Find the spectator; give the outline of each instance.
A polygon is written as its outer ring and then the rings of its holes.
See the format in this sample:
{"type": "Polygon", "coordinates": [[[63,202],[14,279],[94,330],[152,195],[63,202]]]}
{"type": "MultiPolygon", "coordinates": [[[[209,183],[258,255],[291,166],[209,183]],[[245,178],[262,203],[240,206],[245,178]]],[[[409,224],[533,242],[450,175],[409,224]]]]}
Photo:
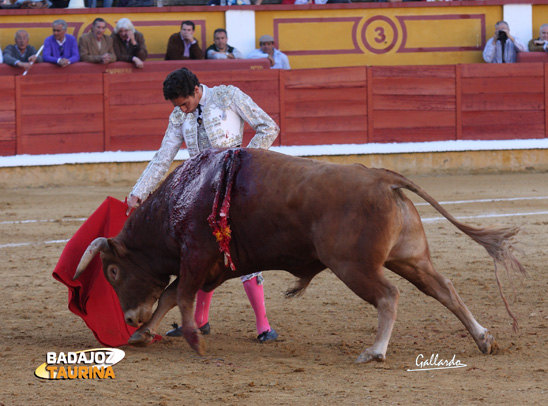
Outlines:
{"type": "Polygon", "coordinates": [[[118,61],[133,62],[137,68],[144,68],[144,62],[148,56],[148,52],[145,44],[145,40],[143,34],[137,31],[131,21],[127,18],[122,18],[117,23],[114,32],[111,36],[113,41],[114,52],[118,61]]]}
{"type": "MultiPolygon", "coordinates": [[[[24,69],[26,71],[30,69],[33,63],[42,62],[42,56],[36,56],[37,50],[31,45],[29,45],[29,35],[27,31],[23,30],[18,30],[15,34],[15,44],[7,46],[4,51],[3,54],[4,63],[16,67],[24,69]]],[[[0,56],[0,63],[2,58],[0,56]]]]}
{"type": "Polygon", "coordinates": [[[0,45],[0,63],[3,63],[3,54],[1,48],[1,43],[0,45]]]}
{"type": "MultiPolygon", "coordinates": [[[[316,4],[328,4],[347,3],[351,3],[351,1],[349,0],[282,0],[281,4],[293,4],[297,5],[316,4]]],[[[378,2],[388,2],[389,0],[375,0],[378,2]]],[[[403,1],[413,1],[411,0],[400,0],[403,1]]],[[[396,0],[394,0],[390,0],[391,3],[392,2],[396,0]]]]}
{"type": "Polygon", "coordinates": [[[262,35],[259,40],[260,48],[255,50],[248,54],[248,59],[254,59],[265,58],[269,59],[271,65],[271,69],[291,69],[289,64],[288,57],[282,52],[275,48],[274,43],[274,38],[269,35],[262,35]]]}
{"type": "Polygon", "coordinates": [[[191,21],[183,21],[181,24],[181,31],[171,35],[168,42],[165,60],[172,60],[193,59],[197,60],[204,59],[204,55],[196,38],[194,38],[195,24],[191,21]]]}
{"type": "Polygon", "coordinates": [[[51,0],[52,6],[52,8],[67,8],[69,4],[70,0],[51,0]]]}
{"type": "Polygon", "coordinates": [[[16,3],[16,0],[0,0],[0,9],[9,9],[20,8],[20,5],[16,3]]]}
{"type": "Polygon", "coordinates": [[[155,0],[118,0],[116,6],[117,7],[150,7],[155,6],[155,0]]]}
{"type": "Polygon", "coordinates": [[[65,21],[60,19],[61,20],[56,20],[52,23],[53,35],[46,38],[44,42],[44,46],[43,61],[56,64],[62,67],[65,67],[73,63],[79,62],[80,58],[77,41],[75,37],[66,33],[68,25],[65,21]]]}
{"type": "MultiPolygon", "coordinates": [[[[108,8],[112,7],[113,1],[114,0],[103,0],[102,3],[102,7],[104,8],[108,8]]],[[[97,8],[97,0],[87,0],[88,6],[90,8],[97,8]]]]}
{"type": "Polygon", "coordinates": [[[17,0],[14,5],[18,5],[22,9],[38,9],[49,8],[53,5],[52,4],[49,0],[17,0]]]}
{"type": "MultiPolygon", "coordinates": [[[[225,0],[225,4],[224,5],[260,5],[262,4],[262,0],[225,0]]],[[[221,0],[209,0],[208,5],[212,6],[217,5],[221,5],[221,0]]]]}
{"type": "Polygon", "coordinates": [[[548,52],[547,48],[548,42],[548,24],[541,24],[539,31],[539,38],[535,39],[531,39],[528,44],[528,48],[529,52],[548,52]]]}
{"type": "Polygon", "coordinates": [[[500,21],[495,24],[495,33],[493,37],[488,40],[483,52],[483,57],[486,63],[515,63],[516,61],[518,52],[527,52],[526,46],[515,37],[511,35],[508,23],[504,21],[500,21]]]}
{"type": "Polygon", "coordinates": [[[83,35],[79,38],[78,45],[81,61],[92,63],[107,64],[116,61],[116,55],[114,54],[113,43],[113,39],[109,36],[104,35],[107,25],[106,21],[102,18],[96,18],[93,22],[91,31],[83,35]]]}
{"type": "Polygon", "coordinates": [[[205,54],[205,59],[245,59],[244,55],[239,51],[235,48],[227,44],[227,32],[224,28],[219,28],[214,31],[214,44],[208,47],[205,54]]]}

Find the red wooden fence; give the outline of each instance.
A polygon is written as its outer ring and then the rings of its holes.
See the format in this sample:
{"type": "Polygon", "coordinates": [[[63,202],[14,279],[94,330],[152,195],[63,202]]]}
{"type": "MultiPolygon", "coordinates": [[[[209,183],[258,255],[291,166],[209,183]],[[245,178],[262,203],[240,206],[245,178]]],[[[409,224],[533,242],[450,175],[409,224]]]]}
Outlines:
{"type": "Polygon", "coordinates": [[[282,137],[281,141],[283,145],[335,144],[348,143],[364,143],[368,142],[367,105],[367,69],[363,67],[350,68],[337,68],[306,70],[288,71],[281,72],[281,81],[280,86],[283,97],[282,137]]]}
{"type": "MultiPolygon", "coordinates": [[[[374,142],[404,142],[469,139],[526,139],[547,137],[548,64],[540,62],[502,65],[480,64],[435,66],[355,67],[287,71],[271,70],[260,62],[242,62],[238,65],[214,64],[210,61],[190,61],[198,64],[185,63],[206,85],[233,84],[248,94],[279,123],[282,131],[275,145],[360,144],[374,142]]],[[[115,63],[107,67],[80,63],[65,70],[46,64],[36,65],[28,76],[20,76],[21,71],[0,67],[0,155],[88,152],[119,150],[157,150],[163,136],[172,107],[163,97],[161,87],[166,74],[180,66],[182,62],[148,62],[145,70],[135,70],[129,64],[115,63]]],[[[253,132],[246,126],[245,140],[249,140],[253,132]]]]}
{"type": "Polygon", "coordinates": [[[542,138],[546,137],[545,100],[546,96],[545,85],[545,71],[544,64],[538,63],[526,64],[494,64],[487,70],[478,68],[482,65],[463,65],[461,77],[462,87],[462,139],[491,139],[542,138]]]}
{"type": "Polygon", "coordinates": [[[454,66],[401,66],[403,67],[372,68],[372,128],[370,142],[410,142],[417,141],[450,140],[456,139],[456,78],[454,66]]]}
{"type": "Polygon", "coordinates": [[[14,155],[16,150],[16,131],[15,86],[15,77],[11,76],[0,76],[0,155],[14,155]]]}

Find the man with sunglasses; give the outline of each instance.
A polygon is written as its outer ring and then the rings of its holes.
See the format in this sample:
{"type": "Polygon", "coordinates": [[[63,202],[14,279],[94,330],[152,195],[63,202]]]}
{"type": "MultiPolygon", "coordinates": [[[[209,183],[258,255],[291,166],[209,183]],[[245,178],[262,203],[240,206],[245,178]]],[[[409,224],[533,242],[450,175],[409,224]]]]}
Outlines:
{"type": "Polygon", "coordinates": [[[64,20],[59,19],[54,21],[52,24],[53,35],[46,38],[44,42],[43,61],[56,64],[62,67],[65,67],[73,63],[79,62],[80,58],[77,41],[75,37],[66,33],[68,26],[64,20]]]}

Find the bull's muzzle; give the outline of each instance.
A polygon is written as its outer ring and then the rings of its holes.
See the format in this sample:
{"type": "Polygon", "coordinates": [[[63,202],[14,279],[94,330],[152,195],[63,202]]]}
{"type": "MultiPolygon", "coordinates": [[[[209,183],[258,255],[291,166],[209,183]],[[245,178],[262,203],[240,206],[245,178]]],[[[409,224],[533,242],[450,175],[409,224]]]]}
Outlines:
{"type": "Polygon", "coordinates": [[[151,319],[152,313],[151,309],[147,309],[146,307],[141,307],[136,309],[132,309],[125,312],[124,315],[125,322],[129,325],[133,327],[139,327],[146,323],[151,319]]]}

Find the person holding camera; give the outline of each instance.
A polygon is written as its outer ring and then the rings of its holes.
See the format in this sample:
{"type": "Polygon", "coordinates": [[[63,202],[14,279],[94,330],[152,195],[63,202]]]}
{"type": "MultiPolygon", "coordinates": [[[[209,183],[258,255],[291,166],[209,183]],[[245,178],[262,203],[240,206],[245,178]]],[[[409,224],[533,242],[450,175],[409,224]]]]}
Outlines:
{"type": "Polygon", "coordinates": [[[536,39],[531,39],[528,44],[528,48],[529,52],[548,52],[548,24],[541,24],[539,31],[539,37],[536,39]]]}
{"type": "Polygon", "coordinates": [[[518,52],[527,52],[526,46],[518,39],[510,34],[510,31],[508,23],[504,21],[500,21],[495,24],[495,33],[493,37],[488,40],[483,52],[483,57],[486,63],[515,63],[516,61],[518,52]]]}

